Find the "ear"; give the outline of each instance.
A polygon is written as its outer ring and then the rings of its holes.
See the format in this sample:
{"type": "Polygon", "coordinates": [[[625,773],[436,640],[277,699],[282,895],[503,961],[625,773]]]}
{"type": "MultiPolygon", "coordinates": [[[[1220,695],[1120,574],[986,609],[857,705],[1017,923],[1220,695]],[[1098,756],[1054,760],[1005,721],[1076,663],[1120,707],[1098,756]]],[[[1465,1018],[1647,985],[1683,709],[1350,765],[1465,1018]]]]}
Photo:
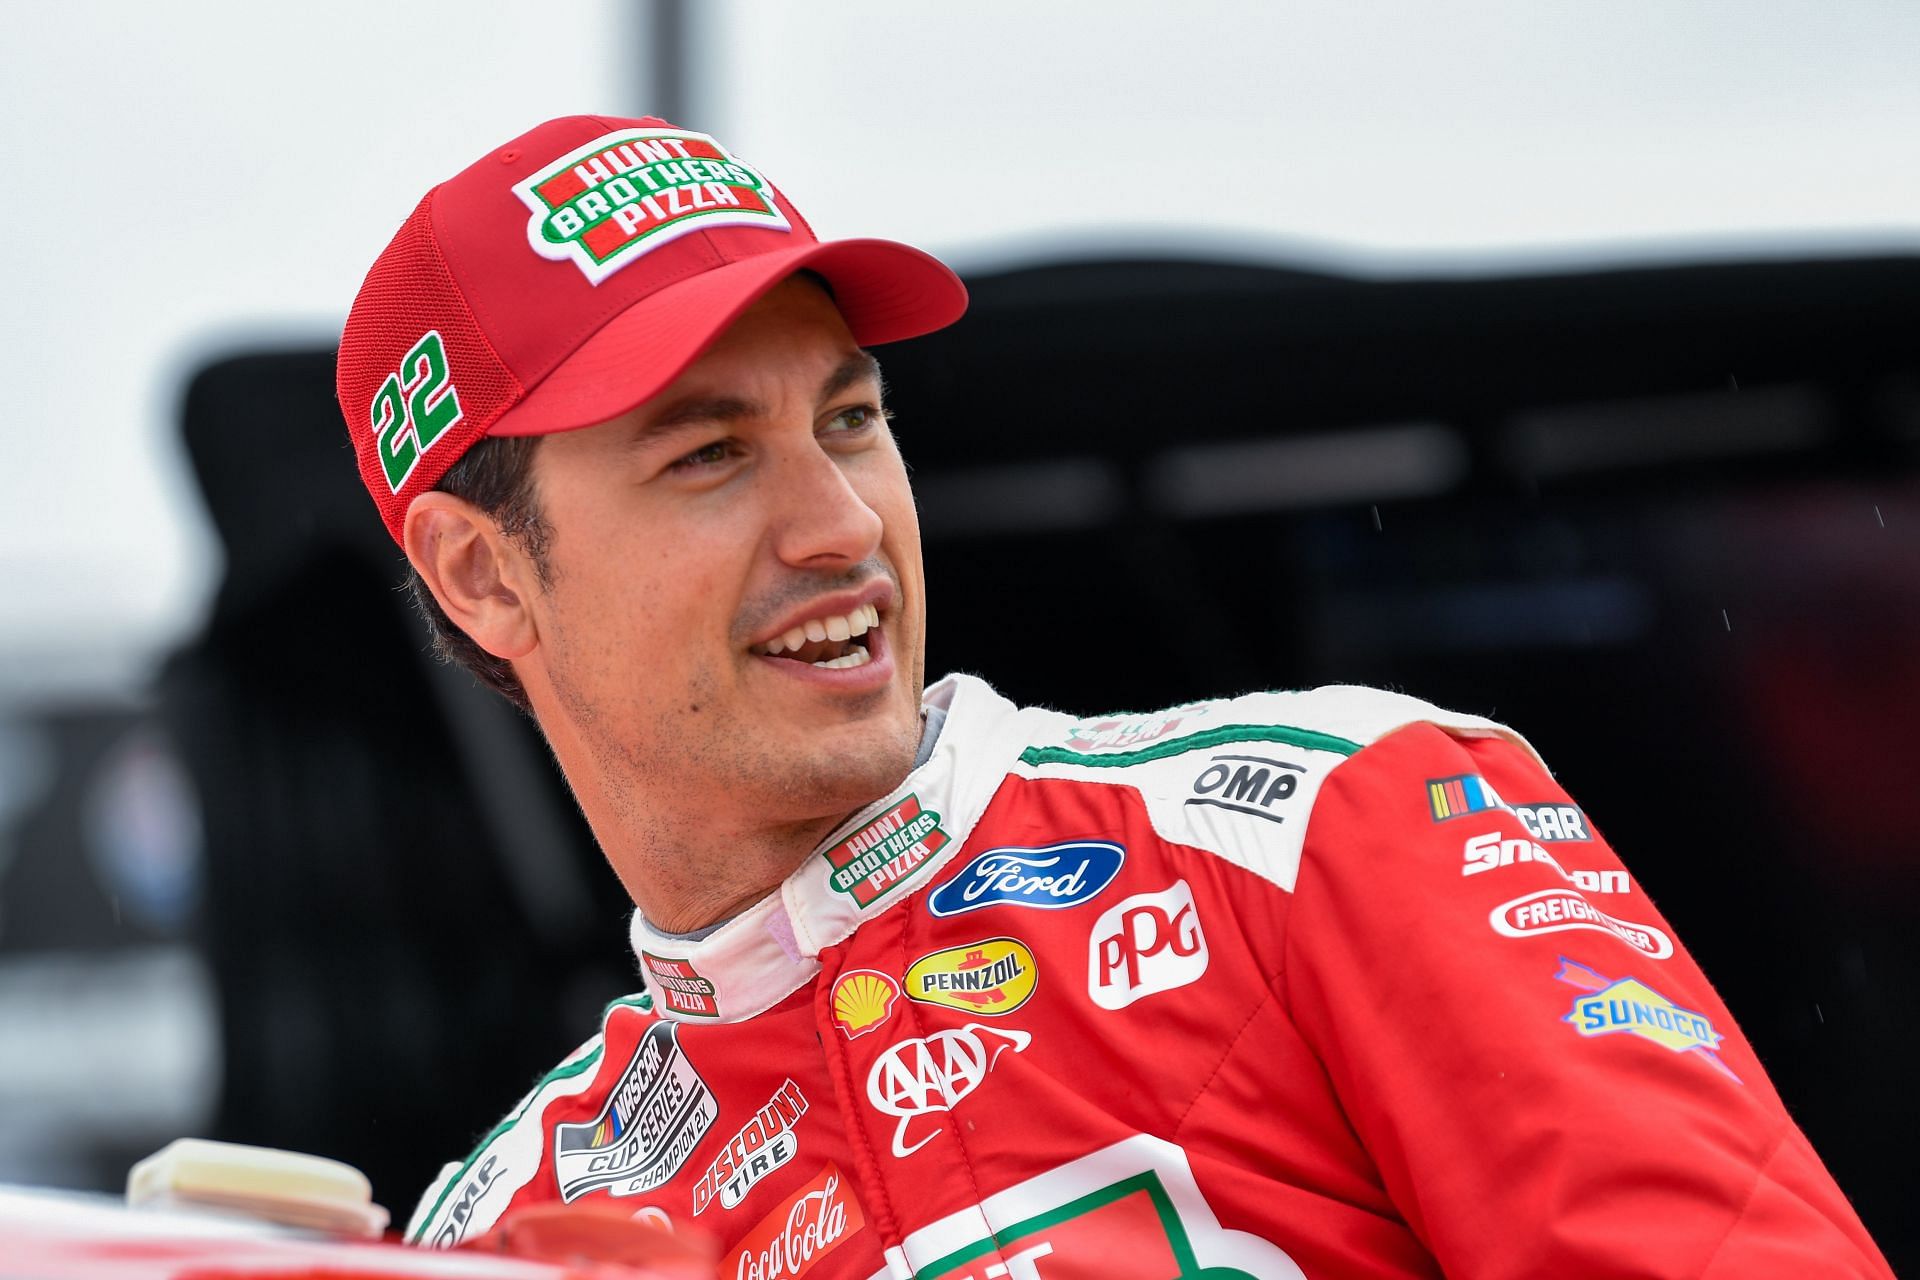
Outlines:
{"type": "Polygon", "coordinates": [[[538,579],[528,558],[478,506],[452,495],[432,489],[414,498],[402,524],[405,554],[447,616],[480,647],[496,657],[511,660],[526,656],[537,646],[537,631],[528,604],[538,579]]]}

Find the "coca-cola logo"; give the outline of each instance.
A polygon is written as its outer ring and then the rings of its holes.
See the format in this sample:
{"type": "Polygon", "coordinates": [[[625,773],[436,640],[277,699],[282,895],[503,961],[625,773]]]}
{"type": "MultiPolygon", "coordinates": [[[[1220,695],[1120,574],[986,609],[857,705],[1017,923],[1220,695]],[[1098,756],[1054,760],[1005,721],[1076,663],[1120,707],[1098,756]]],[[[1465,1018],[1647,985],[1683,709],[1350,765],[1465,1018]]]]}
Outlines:
{"type": "Polygon", "coordinates": [[[971,1022],[962,1028],[942,1030],[929,1037],[901,1040],[881,1054],[869,1072],[867,1087],[870,1102],[880,1111],[899,1118],[892,1144],[894,1156],[904,1159],[939,1135],[937,1128],[910,1145],[906,1142],[913,1119],[926,1114],[951,1111],[959,1102],[975,1091],[1007,1048],[1020,1053],[1032,1042],[1030,1033],[1014,1029],[997,1029],[971,1022]]]}
{"type": "Polygon", "coordinates": [[[742,1240],[734,1265],[735,1280],[791,1280],[805,1274],[817,1261],[865,1224],[858,1202],[844,1185],[840,1171],[830,1161],[815,1177],[767,1214],[742,1240]]]}

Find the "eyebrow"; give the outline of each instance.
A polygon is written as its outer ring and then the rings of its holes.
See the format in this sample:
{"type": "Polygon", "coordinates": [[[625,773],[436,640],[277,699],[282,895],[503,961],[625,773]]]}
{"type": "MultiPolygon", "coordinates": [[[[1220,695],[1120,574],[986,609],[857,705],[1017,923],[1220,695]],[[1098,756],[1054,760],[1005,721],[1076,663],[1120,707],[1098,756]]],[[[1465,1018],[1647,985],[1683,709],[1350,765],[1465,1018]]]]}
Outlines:
{"type": "MultiPolygon", "coordinates": [[[[738,420],[763,414],[766,407],[756,400],[730,396],[700,396],[677,402],[649,421],[634,435],[634,443],[638,444],[690,427],[738,420]]],[[[867,379],[885,389],[878,361],[863,348],[843,360],[823,381],[817,398],[824,402],[867,379]]]]}

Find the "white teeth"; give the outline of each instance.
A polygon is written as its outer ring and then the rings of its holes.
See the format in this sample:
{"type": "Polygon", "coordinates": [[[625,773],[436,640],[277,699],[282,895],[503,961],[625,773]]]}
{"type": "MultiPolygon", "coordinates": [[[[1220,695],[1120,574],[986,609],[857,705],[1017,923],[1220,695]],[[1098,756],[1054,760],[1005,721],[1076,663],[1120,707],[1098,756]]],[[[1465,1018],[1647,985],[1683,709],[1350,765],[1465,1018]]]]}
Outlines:
{"type": "MultiPolygon", "coordinates": [[[[862,636],[880,624],[878,606],[867,604],[859,606],[850,614],[828,616],[810,620],[765,643],[763,651],[771,656],[800,649],[805,643],[827,641],[842,642],[862,636]]],[[[849,666],[862,664],[848,660],[856,655],[850,654],[843,658],[813,665],[830,665],[849,666]]]]}
{"type": "Polygon", "coordinates": [[[868,650],[857,648],[845,656],[830,660],[815,662],[813,666],[826,669],[842,669],[862,666],[872,660],[868,650]]]}

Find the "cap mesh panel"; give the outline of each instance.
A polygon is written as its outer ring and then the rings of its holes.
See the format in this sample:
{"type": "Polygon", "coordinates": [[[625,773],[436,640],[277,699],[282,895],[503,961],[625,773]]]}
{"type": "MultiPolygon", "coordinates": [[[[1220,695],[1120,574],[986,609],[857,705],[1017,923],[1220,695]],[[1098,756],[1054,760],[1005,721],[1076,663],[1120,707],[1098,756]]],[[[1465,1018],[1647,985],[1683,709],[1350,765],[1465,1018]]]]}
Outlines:
{"type": "Polygon", "coordinates": [[[373,265],[351,309],[337,359],[337,389],[363,479],[397,541],[406,508],[414,496],[431,487],[522,393],[520,382],[502,364],[446,268],[434,235],[430,214],[435,193],[429,191],[373,265]],[[408,354],[430,330],[439,332],[446,357],[449,384],[459,401],[461,417],[429,443],[396,494],[392,491],[373,432],[374,400],[389,375],[398,373],[404,384],[414,372],[401,368],[408,354]]]}

